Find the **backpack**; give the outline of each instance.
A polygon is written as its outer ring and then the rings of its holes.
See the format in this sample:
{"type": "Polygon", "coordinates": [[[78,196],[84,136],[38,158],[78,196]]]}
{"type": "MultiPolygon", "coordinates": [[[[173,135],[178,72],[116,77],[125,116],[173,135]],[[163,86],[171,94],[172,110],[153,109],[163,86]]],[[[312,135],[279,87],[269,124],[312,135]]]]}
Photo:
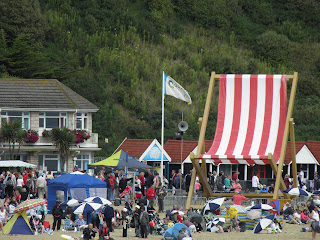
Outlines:
{"type": "Polygon", "coordinates": [[[6,182],[6,186],[8,186],[13,187],[14,185],[12,180],[11,179],[6,182]]]}
{"type": "Polygon", "coordinates": [[[31,187],[31,181],[33,181],[29,178],[28,180],[27,178],[26,187],[29,191],[31,187]]]}

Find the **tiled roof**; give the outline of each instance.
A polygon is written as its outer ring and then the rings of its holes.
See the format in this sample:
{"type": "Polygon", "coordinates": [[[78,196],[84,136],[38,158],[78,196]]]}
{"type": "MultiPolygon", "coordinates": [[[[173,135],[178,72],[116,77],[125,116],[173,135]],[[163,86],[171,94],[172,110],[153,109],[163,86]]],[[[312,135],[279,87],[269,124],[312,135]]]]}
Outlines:
{"type": "MultiPolygon", "coordinates": [[[[171,163],[176,162],[176,163],[180,163],[181,161],[181,140],[168,140],[164,145],[164,149],[168,154],[171,158],[171,163]]],[[[198,141],[185,141],[184,139],[183,144],[182,151],[182,160],[183,162],[194,149],[198,144],[198,141]]],[[[205,143],[205,150],[208,151],[211,146],[213,141],[211,140],[206,140],[205,143]]]]}
{"type": "Polygon", "coordinates": [[[309,149],[319,163],[320,163],[320,141],[312,141],[311,140],[307,141],[307,144],[306,144],[309,149]]]}
{"type": "Polygon", "coordinates": [[[93,111],[97,111],[98,107],[93,104],[66,86],[57,80],[53,79],[18,79],[2,78],[0,81],[0,107],[17,108],[63,109],[84,109],[93,111]]]}
{"type": "Polygon", "coordinates": [[[154,140],[144,139],[126,139],[118,148],[116,151],[117,152],[121,150],[121,149],[124,151],[128,151],[128,154],[132,157],[140,158],[141,156],[153,141],[154,140]]]}
{"type": "MultiPolygon", "coordinates": [[[[319,163],[320,163],[320,141],[313,141],[309,140],[306,142],[295,142],[296,152],[296,154],[300,151],[303,146],[306,145],[310,151],[319,163]]],[[[290,141],[288,141],[287,146],[286,152],[285,159],[284,163],[287,165],[288,164],[292,161],[291,154],[291,146],[290,141]]]]}

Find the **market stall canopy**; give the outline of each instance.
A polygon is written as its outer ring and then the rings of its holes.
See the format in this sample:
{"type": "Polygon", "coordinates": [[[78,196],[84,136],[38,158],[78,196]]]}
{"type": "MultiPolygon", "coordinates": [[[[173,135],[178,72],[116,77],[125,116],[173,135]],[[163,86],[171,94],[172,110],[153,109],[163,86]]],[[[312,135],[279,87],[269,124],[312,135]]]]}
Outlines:
{"type": "Polygon", "coordinates": [[[7,161],[1,160],[0,162],[0,166],[1,168],[6,167],[15,167],[32,168],[37,168],[37,166],[36,165],[25,162],[18,160],[5,160],[7,161]]]}
{"type": "Polygon", "coordinates": [[[133,171],[140,170],[138,171],[145,170],[151,170],[154,168],[153,167],[138,161],[134,158],[128,155],[127,156],[127,152],[121,150],[116,153],[108,158],[98,162],[91,164],[89,164],[89,168],[94,168],[98,166],[102,166],[111,168],[115,170],[125,170],[127,166],[128,171],[133,171]]]}

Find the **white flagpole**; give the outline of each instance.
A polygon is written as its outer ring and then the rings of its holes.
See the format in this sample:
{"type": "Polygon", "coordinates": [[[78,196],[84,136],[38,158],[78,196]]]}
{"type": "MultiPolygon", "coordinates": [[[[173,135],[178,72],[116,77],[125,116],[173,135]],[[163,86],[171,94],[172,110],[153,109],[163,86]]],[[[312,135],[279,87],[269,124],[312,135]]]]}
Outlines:
{"type": "Polygon", "coordinates": [[[161,184],[163,181],[163,155],[164,147],[163,149],[164,143],[163,144],[164,140],[164,92],[165,86],[164,75],[164,71],[163,71],[162,88],[162,117],[161,134],[161,161],[160,165],[161,167],[160,174],[161,184]]]}

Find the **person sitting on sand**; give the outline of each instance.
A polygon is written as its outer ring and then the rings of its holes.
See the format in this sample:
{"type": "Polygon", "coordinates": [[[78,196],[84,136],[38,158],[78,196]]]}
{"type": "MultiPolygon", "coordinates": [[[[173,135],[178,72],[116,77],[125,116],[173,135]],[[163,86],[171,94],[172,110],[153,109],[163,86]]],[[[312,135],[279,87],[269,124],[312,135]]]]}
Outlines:
{"type": "Polygon", "coordinates": [[[84,228],[83,233],[83,238],[84,240],[88,240],[95,239],[95,235],[96,233],[93,228],[93,224],[89,224],[88,227],[84,228]]]}
{"type": "Polygon", "coordinates": [[[99,230],[99,240],[103,240],[108,239],[110,240],[114,238],[110,238],[110,233],[108,227],[107,229],[107,224],[104,222],[102,226],[99,230]]]}
{"type": "Polygon", "coordinates": [[[79,230],[84,229],[86,226],[86,222],[83,218],[83,215],[80,215],[78,219],[76,219],[74,223],[75,227],[79,230]]]}
{"type": "Polygon", "coordinates": [[[305,224],[307,224],[309,221],[308,210],[306,209],[304,209],[302,213],[301,211],[301,222],[305,224]]]}

